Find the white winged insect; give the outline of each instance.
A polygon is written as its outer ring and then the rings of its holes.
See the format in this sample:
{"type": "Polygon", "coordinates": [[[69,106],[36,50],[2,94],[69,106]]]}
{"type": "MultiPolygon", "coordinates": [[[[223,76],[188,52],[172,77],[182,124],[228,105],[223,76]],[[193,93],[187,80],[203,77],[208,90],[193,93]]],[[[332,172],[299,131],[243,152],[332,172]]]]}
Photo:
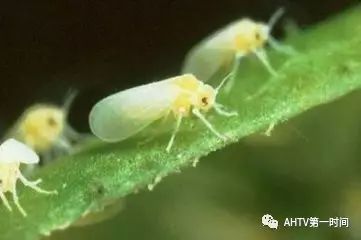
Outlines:
{"type": "Polygon", "coordinates": [[[226,88],[229,90],[234,83],[234,76],[239,67],[240,59],[250,54],[254,54],[262,63],[271,74],[276,77],[277,74],[269,62],[264,48],[267,42],[276,50],[287,54],[293,54],[294,50],[287,46],[283,46],[271,36],[271,32],[274,26],[283,14],[285,9],[280,8],[273,14],[268,23],[256,22],[248,18],[244,18],[232,23],[203,40],[201,43],[192,48],[186,57],[182,71],[184,73],[192,73],[198,78],[208,82],[217,73],[222,69],[230,69],[229,74],[231,78],[226,88]]]}
{"type": "Polygon", "coordinates": [[[67,119],[70,107],[76,95],[76,92],[72,91],[67,97],[63,106],[59,106],[50,104],[37,104],[32,106],[25,110],[23,114],[19,118],[11,129],[5,134],[5,138],[14,138],[26,144],[36,152],[43,156],[45,161],[50,160],[53,155],[57,156],[64,151],[69,152],[71,148],[71,142],[79,139],[80,135],[67,123],[67,119]]]}
{"type": "Polygon", "coordinates": [[[176,134],[180,127],[183,118],[188,117],[191,113],[200,119],[211,132],[221,139],[225,139],[225,136],[219,133],[205,117],[202,112],[206,112],[213,108],[220,114],[226,116],[233,116],[237,113],[225,111],[223,106],[215,102],[218,91],[226,80],[226,77],[216,89],[198,80],[193,74],[185,74],[179,76],[156,82],[136,87],[117,93],[106,98],[97,103],[91,111],[89,118],[90,127],[93,133],[102,140],[109,142],[117,142],[128,138],[136,134],[157,120],[167,117],[172,112],[176,120],[176,124],[169,142],[166,149],[169,152],[173,144],[176,134]]]}
{"type": "Polygon", "coordinates": [[[37,186],[43,180],[30,181],[25,178],[22,174],[20,170],[20,164],[36,164],[39,162],[39,158],[37,154],[30,148],[24,144],[16,140],[12,139],[8,139],[0,145],[0,197],[6,208],[10,211],[13,211],[5,195],[6,192],[11,192],[12,194],[13,200],[16,206],[22,214],[23,216],[27,215],[25,211],[20,204],[19,201],[16,189],[17,180],[20,180],[24,185],[29,187],[40,193],[47,194],[56,194],[56,191],[48,191],[44,190],[37,186]]]}

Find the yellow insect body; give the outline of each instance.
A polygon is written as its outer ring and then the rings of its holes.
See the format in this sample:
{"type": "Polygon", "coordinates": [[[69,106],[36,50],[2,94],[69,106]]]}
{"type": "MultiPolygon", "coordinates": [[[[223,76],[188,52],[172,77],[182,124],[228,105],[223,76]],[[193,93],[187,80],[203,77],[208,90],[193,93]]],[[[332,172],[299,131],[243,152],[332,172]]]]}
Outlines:
{"type": "Polygon", "coordinates": [[[93,133],[101,139],[110,142],[115,142],[123,140],[136,134],[155,121],[167,116],[172,113],[177,120],[175,128],[166,150],[169,152],[173,143],[176,134],[180,126],[183,117],[187,117],[191,114],[195,115],[217,136],[223,139],[226,138],[221,134],[207,121],[201,112],[206,112],[213,108],[219,113],[228,116],[236,115],[233,113],[229,113],[223,110],[220,104],[215,103],[217,93],[219,88],[215,89],[208,85],[200,81],[193,74],[187,74],[153,83],[140,86],[123,91],[110,96],[102,100],[95,105],[91,111],[89,118],[90,127],[93,133]]]}
{"type": "Polygon", "coordinates": [[[71,140],[75,140],[81,136],[67,124],[68,111],[71,103],[75,96],[76,95],[70,95],[63,107],[49,104],[37,104],[28,108],[20,117],[14,125],[5,136],[7,138],[14,138],[26,144],[36,152],[49,159],[49,154],[57,154],[65,151],[68,152],[71,148],[71,140]]]}
{"type": "Polygon", "coordinates": [[[37,152],[45,152],[49,149],[54,145],[61,135],[64,129],[65,116],[64,111],[60,108],[55,106],[45,105],[39,105],[29,109],[25,112],[21,122],[18,127],[17,134],[21,140],[22,140],[29,146],[37,152]]]}
{"type": "Polygon", "coordinates": [[[269,35],[269,27],[263,23],[259,23],[255,22],[250,19],[242,19],[242,20],[235,22],[219,32],[218,31],[215,35],[204,42],[204,47],[213,48],[223,50],[227,50],[242,56],[249,54],[256,50],[256,49],[263,48],[268,39],[269,35]]]}
{"type": "Polygon", "coordinates": [[[29,187],[40,193],[47,194],[56,194],[56,191],[47,191],[42,189],[37,186],[41,181],[41,179],[34,181],[30,181],[25,178],[22,174],[19,168],[21,163],[26,164],[37,164],[39,161],[39,157],[32,149],[18,141],[13,139],[8,139],[0,145],[0,197],[5,206],[9,211],[13,211],[5,195],[6,191],[12,193],[14,203],[22,214],[23,216],[27,215],[25,211],[20,204],[19,201],[16,189],[16,184],[19,179],[24,185],[29,187]]]}
{"type": "MultiPolygon", "coordinates": [[[[273,76],[278,75],[269,63],[264,47],[268,43],[277,50],[291,55],[293,50],[280,45],[270,34],[274,25],[284,12],[283,9],[279,9],[271,18],[268,24],[260,22],[256,22],[247,18],[234,22],[207,38],[197,45],[187,54],[182,72],[185,73],[192,73],[198,78],[207,81],[209,80],[221,69],[227,68],[233,64],[230,74],[233,75],[237,69],[241,58],[250,54],[255,54],[273,76]]],[[[233,76],[231,76],[231,82],[233,82],[233,76]]]]}

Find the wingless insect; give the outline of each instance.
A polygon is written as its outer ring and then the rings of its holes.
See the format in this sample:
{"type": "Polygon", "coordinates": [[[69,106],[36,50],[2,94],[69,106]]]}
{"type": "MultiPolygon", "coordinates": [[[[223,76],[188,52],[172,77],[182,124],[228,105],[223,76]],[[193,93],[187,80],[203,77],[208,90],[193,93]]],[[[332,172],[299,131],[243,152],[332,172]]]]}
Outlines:
{"type": "Polygon", "coordinates": [[[256,22],[248,18],[245,18],[232,23],[203,40],[200,44],[196,45],[187,55],[185,61],[182,72],[194,74],[198,78],[208,82],[219,70],[231,66],[229,74],[231,78],[226,89],[230,89],[234,82],[233,76],[238,69],[241,58],[250,54],[254,53],[267,69],[273,76],[277,76],[276,72],[270,64],[264,49],[267,42],[276,50],[287,54],[293,54],[294,50],[277,42],[271,35],[271,31],[276,23],[285,11],[281,8],[273,14],[268,23],[256,22]]]}
{"type": "Polygon", "coordinates": [[[183,75],[152,83],[136,87],[117,93],[106,98],[97,103],[91,111],[89,118],[90,127],[93,133],[102,140],[109,142],[115,142],[123,140],[134,135],[155,121],[166,117],[172,112],[176,120],[176,124],[166,150],[170,151],[177,133],[180,127],[183,118],[188,117],[191,113],[200,119],[210,131],[220,138],[224,140],[226,137],[218,132],[205,117],[202,112],[207,112],[213,107],[217,113],[226,116],[233,116],[237,113],[225,111],[223,106],[215,101],[219,90],[227,79],[225,78],[216,89],[200,81],[192,74],[183,75]]]}
{"type": "Polygon", "coordinates": [[[20,180],[24,185],[29,187],[40,193],[47,194],[56,194],[56,191],[48,191],[44,190],[37,186],[43,180],[30,181],[25,178],[22,174],[20,170],[20,164],[36,164],[39,162],[39,158],[37,154],[30,148],[24,144],[16,140],[12,139],[8,139],[0,145],[0,197],[6,208],[10,211],[13,211],[5,195],[6,192],[11,192],[15,204],[23,216],[27,216],[26,212],[20,204],[17,193],[16,186],[17,180],[20,180]]]}

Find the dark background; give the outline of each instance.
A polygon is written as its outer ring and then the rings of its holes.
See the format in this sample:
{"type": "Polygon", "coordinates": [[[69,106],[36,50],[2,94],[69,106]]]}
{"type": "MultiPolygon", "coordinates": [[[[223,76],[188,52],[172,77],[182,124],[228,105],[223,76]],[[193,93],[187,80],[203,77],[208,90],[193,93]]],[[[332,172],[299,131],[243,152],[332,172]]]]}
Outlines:
{"type": "MultiPolygon", "coordinates": [[[[275,1],[261,0],[246,1],[236,0],[213,1],[207,0],[163,0],[151,1],[147,0],[99,1],[11,1],[3,2],[0,7],[0,113],[0,130],[7,128],[28,105],[41,101],[61,103],[70,88],[80,89],[80,95],[74,104],[70,120],[80,130],[87,131],[87,115],[91,107],[96,101],[112,92],[140,84],[161,79],[178,74],[185,54],[194,44],[216,29],[240,17],[249,16],[255,19],[266,21],[275,10],[281,6],[287,7],[286,17],[296,21],[299,26],[304,27],[324,19],[328,16],[340,11],[356,1],[348,0],[293,1],[279,0],[275,1]]],[[[280,33],[282,28],[279,23],[275,33],[280,33]]]]}
{"type": "MultiPolygon", "coordinates": [[[[273,138],[257,140],[247,139],[203,159],[198,167],[185,170],[182,174],[168,177],[152,192],[144,191],[126,198],[126,208],[115,218],[96,225],[59,232],[52,236],[51,240],[80,239],[185,239],[189,240],[250,239],[254,240],[293,239],[361,239],[361,194],[360,163],[361,129],[359,125],[361,117],[361,93],[355,93],[334,103],[313,109],[291,121],[288,126],[277,127],[273,138]],[[322,217],[343,216],[350,217],[353,225],[348,231],[339,231],[325,227],[317,230],[295,229],[275,232],[264,229],[260,224],[260,216],[271,210],[278,218],[318,216],[322,217]]],[[[116,91],[178,74],[185,54],[191,47],[208,34],[234,20],[246,16],[266,22],[278,7],[284,6],[287,10],[286,18],[293,20],[303,29],[339,12],[358,1],[346,0],[301,1],[233,0],[213,1],[209,0],[107,1],[28,1],[3,2],[0,8],[0,113],[0,130],[6,130],[27,106],[40,101],[61,103],[70,87],[79,89],[80,93],[73,106],[69,120],[77,129],[88,131],[87,117],[91,106],[99,99],[116,91]]],[[[276,37],[283,37],[282,24],[278,24],[275,30],[276,37]]]]}

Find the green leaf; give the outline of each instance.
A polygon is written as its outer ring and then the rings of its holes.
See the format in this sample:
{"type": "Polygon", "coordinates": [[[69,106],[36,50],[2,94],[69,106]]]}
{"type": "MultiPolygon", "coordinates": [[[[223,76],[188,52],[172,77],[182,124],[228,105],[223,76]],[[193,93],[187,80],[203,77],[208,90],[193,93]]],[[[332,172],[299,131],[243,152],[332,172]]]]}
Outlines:
{"type": "Polygon", "coordinates": [[[1,239],[37,239],[57,229],[63,229],[75,222],[85,213],[101,209],[104,203],[122,198],[143,189],[148,185],[170,174],[178,172],[183,168],[192,165],[193,161],[253,133],[265,130],[271,124],[278,124],[315,106],[332,101],[360,87],[361,83],[361,26],[361,6],[353,9],[334,19],[297,34],[285,42],[295,48],[299,53],[293,56],[285,56],[270,51],[271,62],[280,74],[278,78],[271,78],[258,61],[248,57],[240,67],[236,85],[229,96],[223,95],[220,100],[239,112],[239,116],[228,118],[217,116],[212,113],[207,115],[209,119],[219,131],[230,136],[230,140],[223,142],[214,136],[196,119],[187,120],[181,131],[177,136],[174,147],[169,155],[165,150],[170,133],[157,136],[155,140],[144,145],[138,144],[140,139],[132,139],[116,144],[108,144],[97,142],[83,149],[77,154],[63,158],[51,165],[40,170],[34,177],[41,177],[44,181],[41,186],[47,189],[58,189],[59,195],[47,196],[35,193],[31,190],[19,185],[20,200],[29,215],[25,218],[15,211],[11,213],[6,210],[4,206],[0,206],[0,227],[1,239]]]}

